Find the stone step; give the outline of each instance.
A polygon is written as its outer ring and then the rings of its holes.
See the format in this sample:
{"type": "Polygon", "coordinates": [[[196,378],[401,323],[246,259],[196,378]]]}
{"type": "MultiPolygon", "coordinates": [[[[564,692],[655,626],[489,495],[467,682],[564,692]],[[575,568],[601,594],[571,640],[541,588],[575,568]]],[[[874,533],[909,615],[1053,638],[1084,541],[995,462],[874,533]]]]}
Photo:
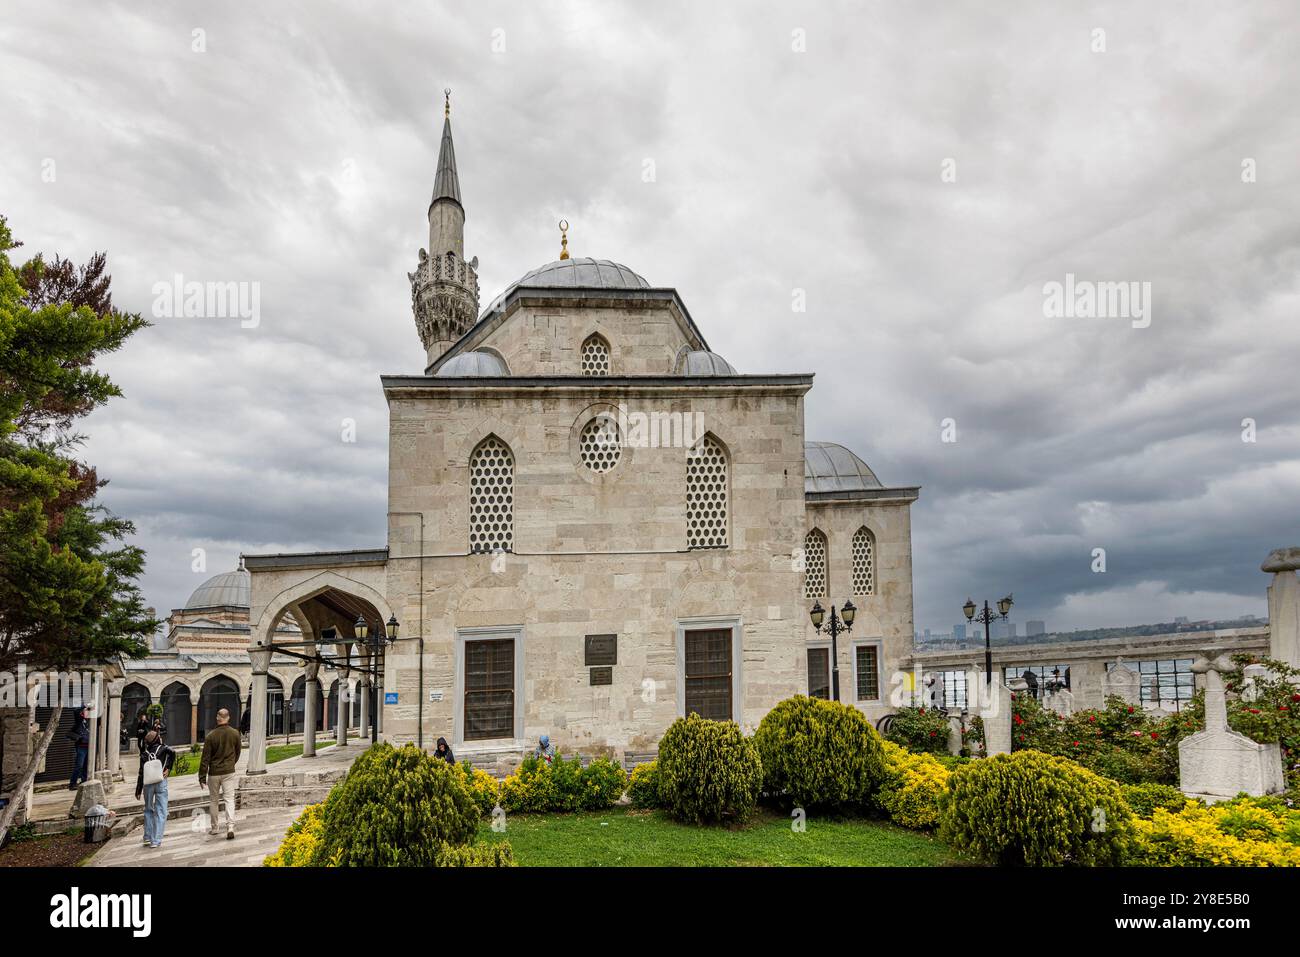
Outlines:
{"type": "Polygon", "coordinates": [[[239,791],[238,808],[270,808],[304,806],[321,802],[328,796],[334,785],[323,782],[322,784],[275,788],[255,788],[239,791]]]}
{"type": "Polygon", "coordinates": [[[346,768],[335,768],[318,771],[304,771],[289,773],[277,773],[272,771],[259,775],[245,775],[240,779],[239,786],[240,791],[299,787],[314,787],[320,785],[331,785],[343,779],[346,775],[346,768]]]}

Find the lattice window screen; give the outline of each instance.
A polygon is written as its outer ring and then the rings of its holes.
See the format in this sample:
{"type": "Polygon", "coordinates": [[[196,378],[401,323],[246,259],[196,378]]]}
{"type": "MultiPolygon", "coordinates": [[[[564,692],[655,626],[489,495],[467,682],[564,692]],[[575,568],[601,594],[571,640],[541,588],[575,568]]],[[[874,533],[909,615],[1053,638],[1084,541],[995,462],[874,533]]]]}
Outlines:
{"type": "Polygon", "coordinates": [[[597,473],[604,473],[613,469],[619,462],[621,455],[620,437],[617,423],[613,419],[606,416],[598,416],[585,425],[579,437],[579,453],[582,463],[588,468],[597,473]]]}
{"type": "Polygon", "coordinates": [[[687,458],[687,548],[722,548],[728,545],[728,462],[726,452],[712,436],[706,435],[689,452],[687,458]]]}
{"type": "Polygon", "coordinates": [[[477,447],[470,459],[470,530],[469,541],[471,553],[493,552],[499,549],[508,552],[513,550],[513,492],[514,464],[512,452],[506,444],[494,436],[490,436],[477,447]]]}
{"type": "Polygon", "coordinates": [[[581,374],[589,376],[608,376],[610,372],[610,349],[608,343],[598,335],[592,335],[586,339],[582,346],[581,359],[581,374]]]}
{"type": "Polygon", "coordinates": [[[852,591],[855,596],[869,596],[875,594],[874,560],[875,556],[875,538],[872,532],[864,526],[857,531],[852,540],[851,552],[852,564],[852,591]]]}
{"type": "Polygon", "coordinates": [[[827,576],[827,538],[819,529],[813,529],[806,534],[804,546],[805,572],[805,597],[812,599],[826,596],[827,576]]]}

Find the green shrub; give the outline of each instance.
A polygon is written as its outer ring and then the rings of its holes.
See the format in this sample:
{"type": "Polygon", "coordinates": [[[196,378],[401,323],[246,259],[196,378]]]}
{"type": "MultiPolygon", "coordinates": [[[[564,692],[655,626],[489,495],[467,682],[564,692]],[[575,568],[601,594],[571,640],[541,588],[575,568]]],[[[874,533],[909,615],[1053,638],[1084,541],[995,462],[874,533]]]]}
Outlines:
{"type": "Polygon", "coordinates": [[[757,749],[733,721],[711,721],[693,713],[671,724],[660,742],[657,763],[661,794],[671,815],[680,821],[698,823],[743,819],[753,810],[762,782],[762,765],[757,749]]]}
{"type": "Polygon", "coordinates": [[[1122,784],[1121,793],[1136,817],[1150,819],[1157,807],[1176,812],[1181,809],[1188,798],[1175,786],[1153,783],[1142,783],[1138,784],[1122,784]]]}
{"type": "Polygon", "coordinates": [[[467,845],[475,836],[481,815],[458,770],[408,744],[400,749],[383,742],[366,750],[353,764],[344,780],[332,789],[321,812],[322,828],[312,858],[312,864],[335,866],[435,866],[441,844],[467,845]]]}
{"type": "Polygon", "coordinates": [[[600,757],[591,761],[581,772],[582,797],[582,808],[586,810],[599,810],[611,807],[622,798],[627,786],[628,776],[622,766],[609,757],[600,757]]]}
{"type": "Polygon", "coordinates": [[[555,811],[597,810],[610,807],[620,799],[626,786],[626,774],[618,764],[609,758],[596,758],[585,769],[577,756],[567,760],[558,753],[550,763],[531,756],[525,759],[516,772],[501,782],[499,800],[504,810],[513,813],[539,813],[555,811]]]}
{"type": "Polygon", "coordinates": [[[659,790],[659,782],[657,761],[649,761],[635,766],[629,777],[627,791],[632,804],[635,808],[648,809],[663,807],[663,803],[659,790]]]}
{"type": "Polygon", "coordinates": [[[778,703],[761,721],[754,737],[764,773],[764,790],[771,795],[786,795],[797,807],[847,809],[864,805],[880,784],[885,772],[880,738],[857,707],[800,695],[778,703]]]}
{"type": "Polygon", "coordinates": [[[987,864],[1044,866],[1119,864],[1133,830],[1132,814],[1123,799],[1119,786],[1069,761],[1031,750],[999,755],[965,765],[950,776],[941,820],[940,837],[955,848],[987,864]]]}
{"type": "Polygon", "coordinates": [[[932,708],[901,707],[892,717],[886,739],[917,753],[948,753],[949,720],[944,712],[932,708]]]}
{"type": "Polygon", "coordinates": [[[942,804],[951,773],[936,756],[928,754],[915,754],[889,741],[884,741],[883,746],[885,774],[875,802],[898,825],[914,829],[934,828],[940,822],[942,804]]]}
{"type": "Polygon", "coordinates": [[[452,846],[443,844],[438,850],[435,859],[435,865],[439,867],[514,867],[515,863],[511,845],[507,842],[452,846]]]}

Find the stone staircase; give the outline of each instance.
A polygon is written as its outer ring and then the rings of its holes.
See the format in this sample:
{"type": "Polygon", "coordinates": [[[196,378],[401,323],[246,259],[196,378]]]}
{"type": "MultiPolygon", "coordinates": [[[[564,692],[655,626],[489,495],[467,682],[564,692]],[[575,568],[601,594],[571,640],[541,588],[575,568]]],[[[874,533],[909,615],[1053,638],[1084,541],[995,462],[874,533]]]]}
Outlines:
{"type": "Polygon", "coordinates": [[[325,799],[334,784],[346,777],[346,766],[315,770],[279,772],[271,770],[261,775],[243,776],[240,780],[237,792],[237,804],[239,808],[265,808],[301,806],[316,803],[325,799]]]}

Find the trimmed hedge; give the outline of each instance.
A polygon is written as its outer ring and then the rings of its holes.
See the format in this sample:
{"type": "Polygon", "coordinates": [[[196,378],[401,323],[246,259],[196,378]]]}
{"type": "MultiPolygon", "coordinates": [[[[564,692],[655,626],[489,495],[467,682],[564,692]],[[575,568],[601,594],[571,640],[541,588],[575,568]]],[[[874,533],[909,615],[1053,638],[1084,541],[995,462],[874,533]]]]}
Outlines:
{"type": "Polygon", "coordinates": [[[469,761],[465,760],[455,766],[462,783],[485,818],[490,816],[499,799],[499,784],[494,776],[483,770],[473,768],[469,761]]]}
{"type": "Polygon", "coordinates": [[[1150,820],[1135,821],[1136,833],[1127,863],[1139,866],[1300,866],[1300,811],[1287,808],[1284,802],[1269,798],[1242,797],[1207,807],[1199,801],[1187,801],[1177,813],[1157,806],[1150,820]]]}
{"type": "Polygon", "coordinates": [[[1170,785],[1151,783],[1143,784],[1121,784],[1121,794],[1137,818],[1150,819],[1158,807],[1174,812],[1178,812],[1189,799],[1176,787],[1170,785]]]}
{"type": "Polygon", "coordinates": [[[784,795],[799,807],[848,810],[865,805],[885,777],[885,765],[880,738],[857,707],[836,702],[799,695],[776,704],[762,719],[753,738],[763,766],[765,792],[772,795],[784,795]]]}
{"type": "Polygon", "coordinates": [[[458,770],[410,745],[399,748],[383,743],[368,748],[353,764],[344,780],[332,789],[321,812],[321,829],[311,860],[315,866],[437,866],[437,855],[442,845],[465,845],[475,838],[481,815],[458,770]]]}
{"type": "Polygon", "coordinates": [[[657,763],[660,791],[667,809],[675,819],[689,823],[711,823],[745,818],[755,806],[763,778],[762,765],[757,748],[733,721],[712,721],[693,714],[675,721],[660,740],[657,763]]]}
{"type": "Polygon", "coordinates": [[[1133,817],[1117,785],[1070,761],[1030,750],[1009,754],[1000,754],[966,765],[950,775],[938,835],[955,849],[987,864],[1043,866],[1120,864],[1134,830],[1133,817]]]}

